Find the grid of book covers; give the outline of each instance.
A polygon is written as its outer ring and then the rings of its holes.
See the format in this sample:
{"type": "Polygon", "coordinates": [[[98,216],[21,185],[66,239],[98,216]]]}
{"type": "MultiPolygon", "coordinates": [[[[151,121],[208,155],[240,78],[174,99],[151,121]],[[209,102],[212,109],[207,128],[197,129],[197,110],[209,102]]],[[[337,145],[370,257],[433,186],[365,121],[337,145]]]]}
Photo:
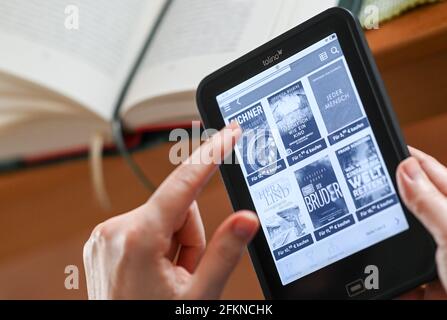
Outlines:
{"type": "MultiPolygon", "coordinates": [[[[243,135],[237,146],[236,151],[265,234],[284,285],[306,274],[288,274],[280,261],[301,250],[330,238],[397,204],[397,197],[352,79],[345,58],[341,58],[260,99],[255,103],[227,118],[227,122],[236,119],[243,130],[243,135]]],[[[324,266],[314,265],[314,271],[324,266]]],[[[307,273],[311,273],[311,268],[307,268],[307,273]]]]}

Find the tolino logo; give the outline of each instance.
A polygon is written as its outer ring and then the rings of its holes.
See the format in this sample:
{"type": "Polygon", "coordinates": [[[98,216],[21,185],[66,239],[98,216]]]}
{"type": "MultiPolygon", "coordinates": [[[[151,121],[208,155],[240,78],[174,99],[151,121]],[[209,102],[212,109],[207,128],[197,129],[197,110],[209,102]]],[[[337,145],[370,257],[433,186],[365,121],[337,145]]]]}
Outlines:
{"type": "Polygon", "coordinates": [[[279,49],[281,50],[277,50],[277,52],[273,55],[272,56],[268,56],[266,59],[262,60],[262,62],[265,67],[280,59],[283,53],[283,49],[279,49]]]}

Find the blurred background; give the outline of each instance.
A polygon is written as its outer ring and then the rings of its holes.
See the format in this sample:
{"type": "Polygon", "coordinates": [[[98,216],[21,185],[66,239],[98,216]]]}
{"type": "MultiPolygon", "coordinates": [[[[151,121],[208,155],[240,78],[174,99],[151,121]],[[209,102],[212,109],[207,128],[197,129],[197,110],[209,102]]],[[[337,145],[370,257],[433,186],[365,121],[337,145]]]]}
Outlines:
{"type": "MultiPolygon", "coordinates": [[[[174,169],[168,158],[171,142],[166,141],[169,129],[188,126],[197,116],[193,99],[195,87],[201,77],[234,58],[328,7],[340,4],[336,1],[283,0],[266,12],[267,2],[247,0],[191,0],[186,8],[182,0],[119,1],[96,1],[94,6],[85,1],[48,0],[44,4],[38,1],[0,0],[0,299],[87,299],[82,259],[82,248],[95,225],[115,215],[128,211],[146,201],[150,194],[136,178],[115,147],[109,128],[117,106],[122,108],[118,113],[127,129],[124,139],[144,173],[156,186],[174,169]],[[64,285],[67,265],[79,266],[79,289],[68,290],[64,285]],[[131,71],[149,38],[152,42],[135,77],[131,71]],[[208,44],[208,52],[181,48],[181,42],[198,46],[208,44]],[[125,101],[118,102],[127,80],[133,80],[125,101]],[[196,31],[211,28],[216,44],[196,31]],[[167,108],[181,109],[185,112],[164,113],[167,108]],[[159,59],[167,52],[172,53],[171,60],[159,59]],[[194,72],[184,66],[194,67],[194,72]]],[[[365,32],[408,143],[427,152],[446,164],[447,101],[447,1],[369,1],[341,1],[341,5],[349,8],[361,17],[365,32]],[[379,8],[379,17],[371,17],[365,9],[372,4],[379,8]]],[[[209,239],[219,224],[232,210],[220,177],[215,175],[198,200],[209,239]]],[[[231,299],[263,299],[262,294],[248,256],[244,255],[243,261],[232,276],[222,297],[231,299]]]]}

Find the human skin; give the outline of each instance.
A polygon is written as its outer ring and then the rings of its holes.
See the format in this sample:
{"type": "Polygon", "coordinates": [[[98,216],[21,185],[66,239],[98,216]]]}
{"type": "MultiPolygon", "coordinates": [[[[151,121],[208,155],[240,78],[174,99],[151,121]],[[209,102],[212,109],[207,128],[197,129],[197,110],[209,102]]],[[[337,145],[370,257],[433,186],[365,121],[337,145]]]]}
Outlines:
{"type": "Polygon", "coordinates": [[[410,210],[422,223],[433,236],[437,245],[436,260],[439,280],[421,287],[401,297],[404,299],[447,299],[446,289],[447,291],[447,168],[435,159],[421,151],[410,147],[411,157],[402,162],[399,166],[396,174],[399,191],[403,201],[410,210]]]}
{"type": "MultiPolygon", "coordinates": [[[[205,233],[196,198],[223,158],[230,153],[241,134],[241,129],[233,122],[226,129],[215,135],[199,148],[169,176],[146,203],[132,211],[107,220],[96,227],[84,248],[84,261],[89,299],[218,299],[226,283],[247,245],[260,227],[255,213],[243,211],[230,215],[217,230],[206,247],[205,233]]],[[[401,163],[396,172],[399,191],[403,200],[407,206],[432,234],[438,246],[436,258],[440,280],[421,287],[404,295],[401,299],[446,299],[447,277],[447,169],[433,158],[418,150],[410,148],[412,156],[401,163]]]]}
{"type": "Polygon", "coordinates": [[[177,168],[162,184],[146,203],[132,211],[109,219],[96,227],[84,248],[84,262],[89,299],[215,299],[219,298],[226,282],[249,242],[258,230],[259,223],[255,213],[243,211],[231,215],[220,225],[207,247],[204,229],[199,210],[195,199],[226,155],[230,154],[242,131],[236,123],[232,123],[228,127],[212,137],[193,153],[190,158],[177,168]]]}

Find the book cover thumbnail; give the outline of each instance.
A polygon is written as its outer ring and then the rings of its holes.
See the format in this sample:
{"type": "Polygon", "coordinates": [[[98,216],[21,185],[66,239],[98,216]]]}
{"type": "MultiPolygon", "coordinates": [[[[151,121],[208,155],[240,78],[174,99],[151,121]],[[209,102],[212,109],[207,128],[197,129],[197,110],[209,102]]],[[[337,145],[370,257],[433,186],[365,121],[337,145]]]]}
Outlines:
{"type": "Polygon", "coordinates": [[[288,154],[290,154],[320,138],[321,136],[309,104],[309,102],[301,82],[299,82],[267,98],[281,136],[283,143],[288,154]]]}
{"type": "Polygon", "coordinates": [[[311,86],[328,132],[331,133],[344,127],[354,121],[362,117],[362,112],[346,69],[342,61],[340,60],[334,63],[310,76],[309,81],[311,86]]]}
{"type": "Polygon", "coordinates": [[[379,157],[371,136],[369,135],[337,151],[337,156],[342,169],[350,191],[357,208],[361,208],[384,197],[392,192],[391,187],[385,174],[384,168],[379,157]]]}
{"type": "Polygon", "coordinates": [[[296,205],[295,194],[288,176],[282,176],[267,183],[253,191],[253,198],[257,211],[259,217],[264,226],[267,233],[267,237],[273,249],[274,250],[296,240],[306,233],[306,225],[302,222],[301,209],[296,205]]]}
{"type": "Polygon", "coordinates": [[[305,231],[306,227],[302,222],[300,218],[300,210],[298,206],[290,208],[280,211],[266,219],[265,223],[271,245],[274,250],[284,246],[296,240],[305,235],[305,231]]]}
{"type": "Polygon", "coordinates": [[[341,189],[331,164],[329,157],[326,156],[296,171],[295,174],[297,180],[308,212],[313,224],[316,229],[321,227],[343,216],[349,212],[341,189]]]}
{"type": "Polygon", "coordinates": [[[237,144],[237,146],[242,156],[242,160],[248,176],[262,168],[274,163],[279,159],[279,155],[278,150],[266,118],[262,105],[259,103],[247,109],[230,119],[230,121],[235,120],[239,123],[243,133],[237,144]]]}

